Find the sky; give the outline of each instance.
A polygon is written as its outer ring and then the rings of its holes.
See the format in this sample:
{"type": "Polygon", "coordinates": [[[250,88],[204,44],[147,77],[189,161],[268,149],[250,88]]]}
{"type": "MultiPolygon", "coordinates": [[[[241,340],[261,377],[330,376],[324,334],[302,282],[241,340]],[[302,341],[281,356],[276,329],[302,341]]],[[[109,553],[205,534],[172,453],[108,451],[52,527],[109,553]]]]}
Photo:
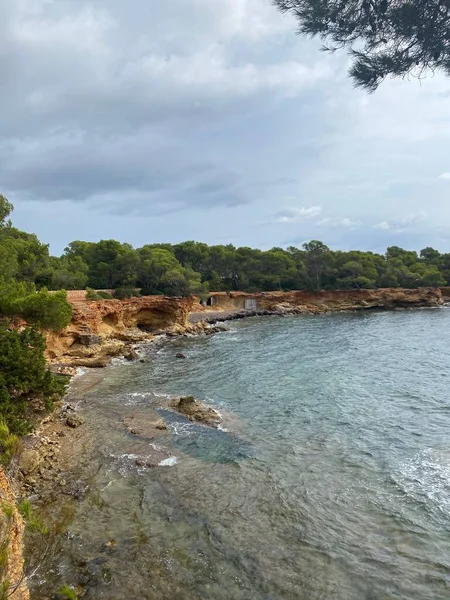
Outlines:
{"type": "Polygon", "coordinates": [[[17,227],[36,233],[58,255],[71,240],[117,239],[137,247],[149,243],[191,240],[263,248],[295,246],[316,238],[335,249],[358,249],[382,252],[391,244],[417,250],[429,245],[450,252],[450,80],[437,73],[422,81],[389,79],[372,95],[355,89],[347,76],[349,60],[345,53],[320,53],[321,41],[297,37],[294,17],[281,14],[266,0],[0,0],[0,190],[15,206],[13,221],[17,227]]]}

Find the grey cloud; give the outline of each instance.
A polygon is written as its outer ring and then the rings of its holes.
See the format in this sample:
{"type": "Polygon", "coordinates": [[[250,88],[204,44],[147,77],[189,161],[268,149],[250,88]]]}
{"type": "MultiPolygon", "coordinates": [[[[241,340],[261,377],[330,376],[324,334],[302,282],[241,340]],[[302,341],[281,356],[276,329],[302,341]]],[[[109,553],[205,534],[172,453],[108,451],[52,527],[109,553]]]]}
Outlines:
{"type": "Polygon", "coordinates": [[[60,207],[59,229],[66,218],[68,237],[104,237],[103,230],[132,242],[139,225],[142,244],[147,234],[155,239],[216,236],[217,224],[238,244],[280,245],[291,226],[302,241],[320,236],[329,245],[375,247],[390,241],[419,244],[427,237],[447,245],[447,235],[435,233],[450,216],[447,183],[440,174],[448,174],[447,148],[450,136],[450,109],[446,100],[450,82],[438,76],[419,84],[388,80],[375,95],[367,96],[353,90],[345,74],[345,57],[321,55],[316,42],[303,41],[294,34],[294,21],[280,15],[268,0],[132,0],[1,0],[0,5],[0,187],[18,206],[19,226],[49,229],[38,221],[29,225],[23,204],[49,206],[48,214],[60,207]],[[405,224],[398,215],[419,214],[426,205],[428,219],[405,224]],[[96,223],[87,227],[90,214],[96,223]]]}

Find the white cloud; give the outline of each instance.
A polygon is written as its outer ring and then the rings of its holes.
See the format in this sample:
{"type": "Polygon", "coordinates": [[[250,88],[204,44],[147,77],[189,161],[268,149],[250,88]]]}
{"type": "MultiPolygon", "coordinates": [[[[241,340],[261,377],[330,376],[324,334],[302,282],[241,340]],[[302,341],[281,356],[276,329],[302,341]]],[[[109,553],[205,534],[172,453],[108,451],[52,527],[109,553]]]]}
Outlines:
{"type": "Polygon", "coordinates": [[[66,220],[66,229],[51,230],[45,241],[51,242],[58,235],[61,249],[72,237],[83,239],[88,231],[93,239],[107,235],[136,243],[158,240],[206,239],[217,242],[217,222],[237,244],[271,246],[281,244],[280,232],[291,224],[299,237],[318,236],[333,247],[371,247],[372,243],[441,244],[444,250],[449,242],[437,233],[450,218],[446,181],[450,176],[446,149],[450,141],[450,79],[437,74],[421,83],[387,79],[375,94],[369,96],[353,88],[346,74],[348,58],[340,51],[331,56],[318,51],[321,42],[295,36],[296,22],[289,15],[281,15],[268,0],[133,0],[0,0],[0,179],[3,191],[16,205],[17,227],[42,232],[47,227],[27,210],[30,198],[48,206],[48,215],[65,198],[74,211],[66,220]],[[142,215],[140,240],[135,222],[130,225],[125,216],[142,215]],[[299,190],[310,206],[299,207],[299,190]],[[255,214],[264,214],[264,227],[255,220],[255,214]],[[154,216],[171,212],[164,223],[154,216]],[[273,199],[283,198],[280,213],[273,199]],[[424,205],[430,214],[426,221],[421,211],[424,205]],[[110,214],[120,214],[121,220],[109,220],[110,214]],[[95,225],[88,229],[89,214],[95,225]]]}
{"type": "Polygon", "coordinates": [[[374,229],[388,230],[392,228],[392,227],[387,221],[383,221],[379,223],[374,225],[373,226],[374,229]]]}
{"type": "Polygon", "coordinates": [[[416,213],[412,213],[401,216],[394,217],[388,220],[385,220],[379,223],[373,225],[373,229],[390,230],[394,230],[398,232],[403,232],[408,230],[413,226],[423,222],[427,218],[427,213],[424,211],[420,211],[416,213]]]}
{"type": "Polygon", "coordinates": [[[314,206],[307,208],[297,208],[285,209],[275,214],[275,223],[281,223],[292,224],[299,223],[303,221],[311,219],[318,216],[322,212],[322,208],[319,206],[314,206]]]}
{"type": "Polygon", "coordinates": [[[339,217],[327,217],[317,222],[317,226],[329,228],[345,228],[353,230],[357,228],[361,225],[361,221],[354,221],[346,217],[343,218],[339,217]]]}

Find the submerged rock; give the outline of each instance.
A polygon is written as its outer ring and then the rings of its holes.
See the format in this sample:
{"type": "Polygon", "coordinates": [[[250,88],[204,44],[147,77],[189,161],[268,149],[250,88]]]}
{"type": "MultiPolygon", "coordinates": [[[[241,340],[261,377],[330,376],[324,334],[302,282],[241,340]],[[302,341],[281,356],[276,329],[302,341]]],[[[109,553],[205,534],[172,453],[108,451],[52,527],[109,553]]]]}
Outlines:
{"type": "Polygon", "coordinates": [[[221,423],[221,419],[217,412],[213,409],[196,400],[191,396],[178,398],[171,402],[170,406],[185,416],[191,421],[198,422],[214,427],[216,427],[221,423]]]}
{"type": "Polygon", "coordinates": [[[124,354],[124,358],[129,361],[131,361],[139,359],[139,355],[133,348],[129,348],[124,354]]]}
{"type": "Polygon", "coordinates": [[[73,413],[68,416],[65,421],[66,425],[72,428],[76,428],[83,424],[85,421],[83,417],[76,413],[73,413]]]}
{"type": "Polygon", "coordinates": [[[149,415],[145,413],[138,413],[138,414],[127,416],[124,420],[124,424],[130,433],[144,438],[152,439],[157,435],[161,435],[161,432],[166,431],[168,428],[166,424],[162,418],[154,418],[158,415],[149,415]]]}

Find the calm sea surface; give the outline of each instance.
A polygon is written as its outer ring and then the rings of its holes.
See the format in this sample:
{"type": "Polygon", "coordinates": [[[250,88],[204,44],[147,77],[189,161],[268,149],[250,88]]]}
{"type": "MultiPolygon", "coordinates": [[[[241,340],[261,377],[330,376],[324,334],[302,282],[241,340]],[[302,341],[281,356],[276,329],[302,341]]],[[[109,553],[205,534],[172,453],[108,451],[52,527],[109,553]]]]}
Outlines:
{"type": "MultiPolygon", "coordinates": [[[[178,339],[146,349],[150,362],[119,365],[104,370],[104,380],[89,388],[89,374],[74,382],[72,392],[92,432],[93,446],[76,476],[89,486],[83,498],[60,497],[46,507],[43,514],[57,531],[32,582],[32,599],[46,598],[63,584],[82,585],[87,599],[223,600],[429,600],[450,599],[450,309],[344,314],[314,317],[260,318],[229,324],[230,331],[206,338],[178,339]],[[226,432],[195,425],[161,409],[167,396],[191,394],[222,412],[226,432]],[[149,419],[156,409],[167,422],[170,431],[151,440],[130,434],[123,423],[124,418],[149,419]],[[159,452],[164,456],[159,467],[143,467],[137,458],[159,452]],[[176,360],[176,352],[186,353],[188,360],[176,360]]],[[[43,549],[30,548],[32,562],[43,549]]]]}

